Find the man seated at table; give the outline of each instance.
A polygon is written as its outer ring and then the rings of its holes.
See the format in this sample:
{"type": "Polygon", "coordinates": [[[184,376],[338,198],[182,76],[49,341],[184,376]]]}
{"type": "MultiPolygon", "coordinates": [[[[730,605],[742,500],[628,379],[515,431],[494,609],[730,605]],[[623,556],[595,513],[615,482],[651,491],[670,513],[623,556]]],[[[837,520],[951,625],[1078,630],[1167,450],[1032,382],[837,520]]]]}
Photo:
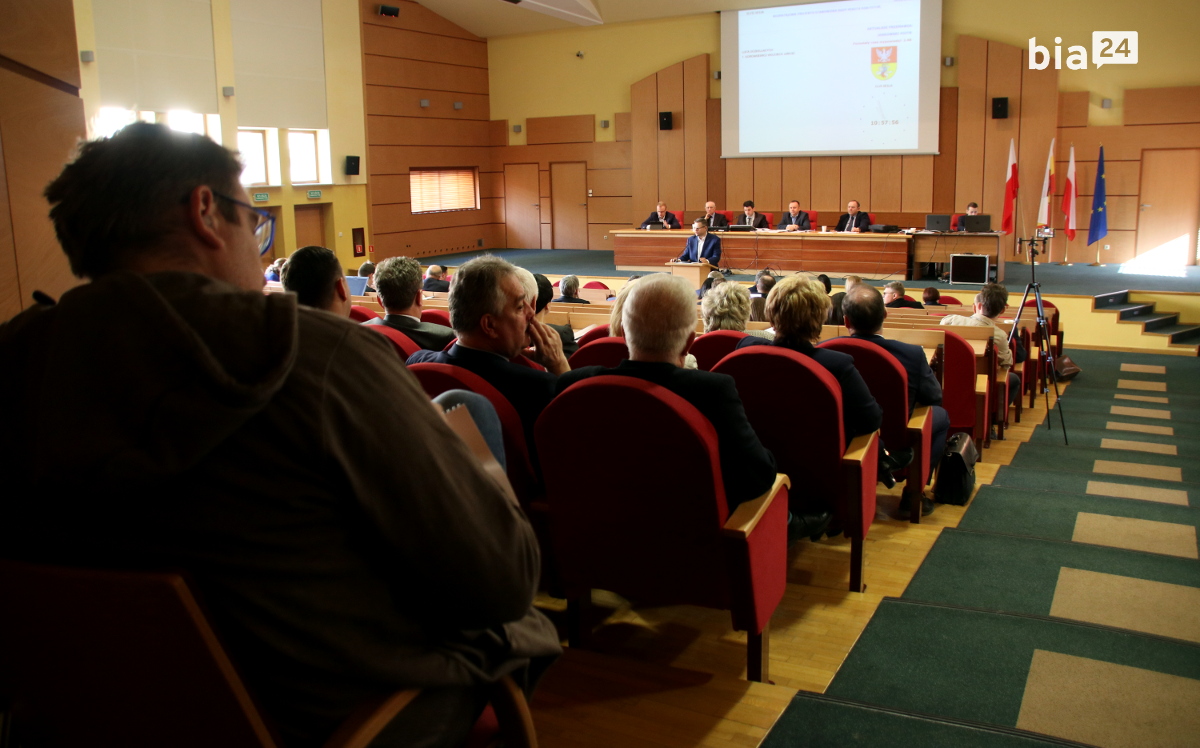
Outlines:
{"type": "Polygon", "coordinates": [[[445,272],[443,267],[438,265],[430,265],[427,269],[425,279],[422,286],[423,290],[430,292],[439,292],[443,293],[448,292],[450,283],[445,278],[445,272]]]}
{"type": "MultiPolygon", "coordinates": [[[[936,467],[944,450],[950,421],[947,411],[941,407],[943,398],[941,385],[928,363],[925,352],[920,346],[880,336],[886,314],[882,295],[872,286],[862,284],[847,292],[842,302],[844,324],[850,332],[850,337],[870,342],[884,349],[902,365],[907,372],[909,416],[916,405],[931,405],[932,431],[929,465],[931,473],[936,467]]],[[[933,511],[933,503],[925,497],[922,510],[924,515],[933,511]]],[[[902,502],[901,511],[908,510],[907,502],[902,502]]]]}
{"type": "Polygon", "coordinates": [[[296,294],[299,304],[333,313],[340,317],[349,317],[351,306],[350,293],[339,261],[331,250],[318,246],[305,246],[293,252],[284,266],[281,275],[281,281],[285,290],[296,294]]]}
{"type": "Polygon", "coordinates": [[[590,304],[590,302],[579,297],[579,291],[580,285],[578,276],[573,275],[565,275],[560,280],[560,285],[561,294],[558,298],[552,299],[555,303],[590,304]]]}
{"type": "Polygon", "coordinates": [[[694,236],[688,238],[683,253],[671,262],[681,262],[694,263],[704,260],[714,266],[718,266],[721,258],[721,241],[715,234],[709,234],[708,226],[703,218],[698,218],[693,221],[694,236]]]}
{"type": "Polygon", "coordinates": [[[683,360],[696,335],[696,311],[693,291],[684,279],[666,274],[654,274],[641,279],[630,289],[622,309],[622,327],[631,357],[614,368],[590,365],[566,374],[558,379],[558,392],[581,380],[600,375],[631,376],[660,385],[691,403],[711,422],[717,432],[720,464],[729,509],[765,493],[772,485],[775,474],[775,458],[761,443],[747,419],[733,379],[726,375],[683,368],[683,360]]]}
{"type": "Polygon", "coordinates": [[[748,200],[743,203],[743,215],[739,216],[736,225],[746,225],[751,226],[757,229],[769,229],[770,227],[765,216],[756,212],[754,201],[748,200]]]}
{"type": "Polygon", "coordinates": [[[922,303],[904,298],[905,294],[905,289],[902,283],[898,281],[893,281],[885,284],[882,294],[883,301],[886,308],[900,308],[925,309],[922,303]]]}
{"type": "Polygon", "coordinates": [[[788,213],[784,215],[777,227],[778,230],[797,231],[806,231],[811,230],[810,221],[808,214],[800,209],[800,204],[794,200],[789,203],[789,209],[788,213]]]}
{"type": "Polygon", "coordinates": [[[870,220],[869,215],[860,211],[858,200],[849,200],[847,207],[847,213],[841,215],[837,224],[836,231],[858,233],[870,231],[870,220]]]}
{"type": "Polygon", "coordinates": [[[705,215],[701,217],[710,229],[727,228],[729,224],[728,220],[724,214],[717,212],[715,202],[709,201],[705,203],[705,215]]]}
{"type": "MultiPolygon", "coordinates": [[[[970,216],[975,216],[980,214],[980,210],[978,204],[974,202],[970,202],[967,206],[965,215],[970,216]]],[[[961,216],[957,219],[955,230],[962,231],[966,231],[965,223],[961,216]]]]}
{"type": "Polygon", "coordinates": [[[667,210],[666,202],[659,202],[654,213],[650,214],[641,224],[639,228],[645,229],[652,225],[660,224],[667,229],[680,229],[681,225],[675,215],[667,210]]]}
{"type": "MultiPolygon", "coordinates": [[[[974,312],[971,316],[951,315],[942,318],[940,325],[991,327],[999,366],[1013,367],[1015,363],[1023,363],[1026,355],[1022,348],[1019,352],[1018,360],[1014,361],[1014,354],[1009,345],[1007,333],[994,322],[1008,307],[1008,291],[1004,286],[994,283],[988,283],[983,286],[973,301],[974,312]]],[[[1010,369],[1008,376],[1009,404],[1013,403],[1020,394],[1020,377],[1017,372],[1010,369]]]]}
{"type": "Polygon", "coordinates": [[[375,318],[362,324],[371,325],[385,325],[403,333],[424,350],[442,351],[456,336],[452,329],[443,325],[421,321],[423,295],[420,264],[414,259],[406,257],[391,257],[380,262],[375,270],[378,298],[387,313],[384,318],[375,318]]]}

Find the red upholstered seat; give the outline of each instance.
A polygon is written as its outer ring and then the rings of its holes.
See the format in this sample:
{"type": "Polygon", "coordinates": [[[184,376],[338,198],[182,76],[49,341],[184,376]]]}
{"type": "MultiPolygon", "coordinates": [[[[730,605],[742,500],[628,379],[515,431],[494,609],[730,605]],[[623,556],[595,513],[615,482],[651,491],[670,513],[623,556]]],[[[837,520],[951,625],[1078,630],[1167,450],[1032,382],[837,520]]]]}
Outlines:
{"type": "Polygon", "coordinates": [[[576,341],[579,346],[582,347],[596,340],[603,338],[609,337],[610,328],[608,324],[600,324],[587,331],[576,341]]]}
{"type": "Polygon", "coordinates": [[[350,311],[350,319],[360,323],[379,318],[380,315],[372,309],[359,305],[352,305],[350,311]]]}
{"type": "Polygon", "coordinates": [[[950,228],[955,231],[959,230],[959,222],[960,218],[967,214],[952,214],[950,228]]]}
{"type": "Polygon", "coordinates": [[[879,346],[867,341],[845,338],[838,338],[822,342],[819,347],[832,349],[851,355],[855,361],[855,366],[883,411],[883,421],[880,431],[883,444],[891,451],[913,448],[914,459],[907,469],[907,481],[903,492],[910,496],[912,509],[910,521],[920,523],[922,501],[918,500],[930,478],[929,461],[932,432],[932,415],[929,406],[915,406],[910,418],[908,411],[908,373],[895,357],[879,346]]]}
{"type": "Polygon", "coordinates": [[[732,352],[743,338],[747,337],[746,332],[726,330],[718,330],[701,335],[696,338],[689,350],[692,355],[696,357],[698,369],[708,371],[725,356],[732,352]]]}
{"type": "Polygon", "coordinates": [[[943,401],[942,406],[947,410],[950,421],[949,434],[964,432],[970,434],[978,449],[983,450],[987,436],[990,390],[984,387],[977,395],[976,384],[978,374],[975,353],[970,343],[947,326],[932,328],[945,332],[942,369],[943,401]]]}
{"type": "Polygon", "coordinates": [[[907,301],[914,302],[916,301],[913,297],[907,294],[906,294],[902,296],[902,298],[907,301]]]}
{"type": "Polygon", "coordinates": [[[577,383],[559,395],[545,410],[536,424],[536,439],[543,466],[551,532],[562,582],[569,601],[569,636],[574,646],[586,632],[579,626],[580,601],[587,602],[594,587],[650,604],[690,604],[732,611],[733,628],[748,632],[748,680],[765,681],[768,676],[764,645],[771,616],[781,599],[787,582],[787,476],[778,475],[772,491],[729,512],[725,498],[715,428],[690,403],[662,387],[630,376],[597,376],[577,383]],[[578,445],[563,436],[577,432],[580,423],[588,423],[589,436],[598,443],[621,444],[600,469],[580,474],[578,445]],[[629,428],[628,422],[611,417],[615,413],[634,413],[653,428],[629,428]],[[649,468],[645,456],[653,455],[658,468],[649,468]],[[745,520],[756,515],[760,518],[750,526],[745,520]]]}
{"type": "Polygon", "coordinates": [[[507,475],[515,494],[527,508],[536,496],[538,481],[531,462],[530,453],[520,417],[515,408],[496,388],[474,373],[462,368],[447,364],[417,363],[409,368],[429,396],[434,397],[452,389],[463,389],[486,397],[496,410],[503,433],[507,475]]]}
{"type": "Polygon", "coordinates": [[[546,371],[545,367],[521,354],[518,354],[515,358],[510,359],[510,363],[516,364],[539,371],[546,371]]]}
{"type": "Polygon", "coordinates": [[[611,290],[607,285],[600,281],[593,280],[586,283],[583,286],[584,289],[598,289],[611,290]]]}
{"type": "Polygon", "coordinates": [[[869,219],[871,224],[875,224],[877,223],[876,216],[874,213],[868,213],[869,219]]]}
{"type": "MultiPolygon", "coordinates": [[[[1043,306],[1046,316],[1048,331],[1053,349],[1054,356],[1061,356],[1063,347],[1063,334],[1059,327],[1059,314],[1056,306],[1051,302],[1043,300],[1043,306]]],[[[1024,307],[1036,307],[1036,299],[1031,298],[1024,303],[1024,307]]],[[[1036,318],[1035,318],[1032,326],[1036,327],[1036,318]]]]}
{"type": "Polygon", "coordinates": [[[962,303],[957,297],[946,295],[940,295],[939,302],[943,305],[962,305],[962,303]]]}
{"type": "Polygon", "coordinates": [[[724,215],[729,225],[733,224],[735,220],[734,215],[734,211],[724,210],[719,210],[714,212],[724,215]]]}
{"type": "Polygon", "coordinates": [[[408,357],[422,349],[406,335],[400,331],[386,325],[367,325],[366,328],[385,336],[392,344],[402,359],[406,361],[408,357]]]}
{"type": "Polygon", "coordinates": [[[808,215],[810,224],[810,228],[814,230],[819,230],[818,219],[818,212],[813,210],[805,210],[804,212],[808,215]]]}
{"type": "Polygon", "coordinates": [[[668,213],[672,214],[676,219],[681,227],[684,227],[688,224],[685,224],[684,211],[668,211],[668,213]]]}
{"type": "Polygon", "coordinates": [[[585,366],[600,365],[611,369],[630,357],[625,338],[609,337],[603,337],[591,341],[581,346],[570,358],[568,362],[572,369],[577,369],[585,366]]]}
{"type": "Polygon", "coordinates": [[[775,212],[763,212],[762,214],[767,220],[768,227],[773,228],[775,227],[775,212]]]}
{"type": "Polygon", "coordinates": [[[449,311],[442,309],[423,309],[421,315],[421,321],[442,325],[448,327],[450,326],[450,320],[449,311]]]}
{"type": "MultiPolygon", "coordinates": [[[[733,376],[747,415],[762,443],[775,455],[778,470],[795,478],[797,496],[818,497],[825,503],[835,505],[836,520],[851,540],[850,591],[862,592],[863,542],[875,516],[878,457],[878,432],[859,436],[846,446],[842,416],[842,392],[834,376],[810,358],[792,350],[775,346],[755,346],[737,350],[720,361],[712,371],[733,376]]],[[[793,501],[793,511],[801,509],[800,502],[793,501]]]]}

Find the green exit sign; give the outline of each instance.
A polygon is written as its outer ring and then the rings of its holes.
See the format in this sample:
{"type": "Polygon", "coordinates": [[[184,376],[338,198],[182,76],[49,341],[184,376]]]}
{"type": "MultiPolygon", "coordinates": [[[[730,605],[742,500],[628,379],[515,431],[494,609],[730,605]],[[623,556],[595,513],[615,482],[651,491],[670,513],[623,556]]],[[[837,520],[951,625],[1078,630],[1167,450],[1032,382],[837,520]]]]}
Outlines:
{"type": "Polygon", "coordinates": [[[253,194],[253,201],[258,202],[264,202],[269,200],[269,194],[262,192],[257,192],[253,194]]]}
{"type": "Polygon", "coordinates": [[[306,192],[309,199],[317,199],[321,198],[322,194],[322,190],[310,190],[306,192]]]}

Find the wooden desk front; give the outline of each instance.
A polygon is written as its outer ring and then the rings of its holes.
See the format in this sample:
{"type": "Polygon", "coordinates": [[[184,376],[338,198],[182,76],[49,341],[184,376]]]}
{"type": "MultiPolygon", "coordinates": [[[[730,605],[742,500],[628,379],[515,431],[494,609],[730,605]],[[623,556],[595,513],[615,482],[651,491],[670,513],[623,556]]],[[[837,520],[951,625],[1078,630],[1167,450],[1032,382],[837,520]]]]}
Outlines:
{"type": "MultiPolygon", "coordinates": [[[[769,265],[788,272],[803,271],[836,274],[857,274],[864,277],[881,278],[889,276],[904,277],[908,271],[911,240],[907,235],[897,234],[795,232],[787,233],[757,232],[719,232],[722,248],[722,265],[751,272],[769,265]]],[[[648,231],[629,229],[613,231],[615,264],[619,270],[661,271],[663,264],[680,255],[691,232],[686,230],[648,231]]]]}
{"type": "Polygon", "coordinates": [[[929,263],[949,263],[951,254],[980,254],[989,256],[990,266],[996,268],[997,282],[1002,282],[1005,277],[1004,258],[999,250],[1001,235],[992,233],[982,234],[971,234],[960,232],[925,234],[919,233],[913,235],[912,267],[909,277],[921,277],[918,266],[929,263]]]}

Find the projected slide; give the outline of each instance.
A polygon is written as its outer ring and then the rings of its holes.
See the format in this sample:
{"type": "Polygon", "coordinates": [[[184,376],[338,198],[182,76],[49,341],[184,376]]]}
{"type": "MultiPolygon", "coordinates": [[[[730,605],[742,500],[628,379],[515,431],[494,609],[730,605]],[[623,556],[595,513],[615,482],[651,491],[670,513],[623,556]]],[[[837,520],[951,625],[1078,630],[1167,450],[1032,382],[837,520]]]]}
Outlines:
{"type": "Polygon", "coordinates": [[[743,153],[803,150],[915,149],[918,133],[920,2],[880,2],[876,0],[845,0],[837,2],[740,12],[739,18],[740,149],[743,153]]]}

